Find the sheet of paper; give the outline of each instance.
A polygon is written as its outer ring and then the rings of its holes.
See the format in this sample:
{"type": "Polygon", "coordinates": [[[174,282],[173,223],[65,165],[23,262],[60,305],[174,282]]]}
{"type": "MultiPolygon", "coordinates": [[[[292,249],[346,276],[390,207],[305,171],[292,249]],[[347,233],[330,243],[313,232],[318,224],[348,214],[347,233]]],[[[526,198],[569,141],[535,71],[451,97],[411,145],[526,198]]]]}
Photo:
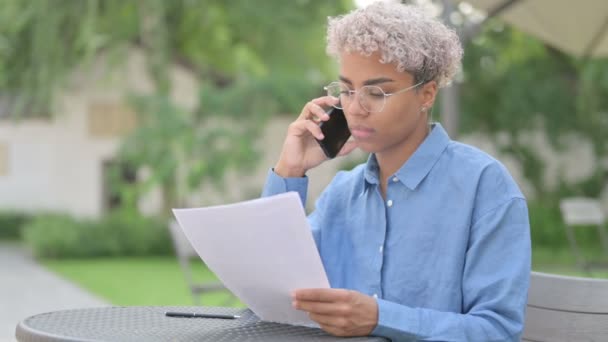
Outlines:
{"type": "Polygon", "coordinates": [[[202,208],[180,209],[173,210],[178,222],[191,244],[208,267],[215,273],[225,286],[263,320],[297,325],[318,326],[303,312],[292,308],[291,291],[300,288],[329,288],[329,283],[319,255],[304,211],[297,193],[291,192],[274,196],[233,204],[202,208]]]}

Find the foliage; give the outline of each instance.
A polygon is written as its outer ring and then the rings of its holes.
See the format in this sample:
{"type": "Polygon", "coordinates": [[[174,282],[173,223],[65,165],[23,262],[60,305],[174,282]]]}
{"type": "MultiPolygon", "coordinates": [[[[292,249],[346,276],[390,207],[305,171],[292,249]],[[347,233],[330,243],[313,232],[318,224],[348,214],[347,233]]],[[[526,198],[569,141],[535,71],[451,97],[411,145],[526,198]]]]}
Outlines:
{"type": "Polygon", "coordinates": [[[257,161],[258,154],[251,143],[257,135],[268,114],[276,111],[276,102],[272,100],[272,95],[265,92],[264,88],[240,83],[217,92],[213,84],[208,84],[202,88],[198,107],[191,112],[179,108],[166,97],[153,96],[133,98],[133,102],[140,112],[140,128],[125,140],[120,153],[120,158],[136,169],[147,168],[153,171],[150,176],[132,188],[121,183],[115,191],[122,191],[123,198],[135,208],[138,194],[144,193],[157,184],[162,186],[165,203],[163,213],[167,214],[172,206],[179,205],[189,190],[198,188],[206,181],[217,186],[221,186],[226,169],[246,170],[257,161]]]}
{"type": "Polygon", "coordinates": [[[47,116],[52,112],[49,108],[52,102],[53,95],[76,65],[87,62],[95,53],[108,46],[124,42],[130,37],[127,33],[138,24],[129,13],[135,9],[135,2],[107,1],[42,0],[32,1],[7,0],[0,2],[0,94],[4,95],[2,100],[11,105],[11,116],[15,118],[26,116],[47,116]]]}
{"type": "Polygon", "coordinates": [[[28,214],[15,212],[6,211],[4,212],[0,212],[0,240],[6,239],[10,240],[19,239],[21,236],[21,230],[24,224],[25,224],[30,220],[30,216],[28,214]]]}
{"type": "MultiPolygon", "coordinates": [[[[608,101],[605,95],[608,91],[608,59],[584,60],[568,56],[494,19],[490,19],[478,37],[465,48],[464,69],[464,83],[462,89],[462,126],[465,131],[483,131],[492,135],[504,131],[509,137],[507,144],[499,147],[512,154],[522,163],[524,174],[533,184],[538,195],[542,198],[552,196],[543,187],[544,165],[534,148],[526,144],[522,137],[525,133],[537,130],[545,131],[554,148],[561,149],[563,144],[561,137],[568,133],[577,133],[590,139],[594,147],[594,152],[599,161],[606,156],[608,145],[605,132],[608,132],[608,101]]],[[[592,177],[594,184],[593,189],[601,188],[604,181],[599,168],[592,177]]]]}
{"type": "Polygon", "coordinates": [[[127,48],[135,46],[145,50],[147,69],[155,83],[151,94],[132,94],[133,102],[140,115],[140,126],[124,143],[117,168],[127,166],[137,170],[146,168],[152,176],[134,187],[115,180],[112,191],[121,197],[121,203],[134,207],[138,196],[156,185],[162,188],[165,199],[164,208],[181,203],[188,193],[207,181],[218,185],[228,168],[245,169],[254,162],[256,156],[253,142],[266,118],[273,114],[296,111],[326,79],[332,64],[324,52],[325,17],[343,12],[352,5],[350,1],[303,0],[290,2],[279,0],[256,1],[186,0],[167,1],[161,0],[47,0],[31,1],[7,0],[0,4],[0,92],[10,104],[13,118],[49,114],[54,93],[59,89],[75,66],[85,65],[102,51],[119,64],[127,48]],[[169,71],[174,64],[183,67],[201,81],[200,100],[196,108],[182,108],[173,101],[169,71]]]}
{"type": "Polygon", "coordinates": [[[37,257],[56,258],[147,255],[169,254],[172,250],[167,228],[156,220],[148,219],[126,211],[117,211],[98,221],[88,220],[77,220],[65,215],[50,214],[37,217],[25,226],[23,234],[24,241],[37,257]]]}
{"type": "MultiPolygon", "coordinates": [[[[331,64],[325,56],[323,38],[326,16],[343,12],[352,4],[345,0],[337,1],[307,0],[288,2],[277,0],[254,2],[247,0],[224,1],[218,0],[178,0],[174,1],[152,0],[143,1],[129,0],[43,0],[33,1],[5,0],[0,3],[0,93],[11,97],[3,99],[16,103],[11,112],[14,117],[50,114],[49,106],[55,93],[75,67],[90,62],[101,50],[113,56],[124,52],[126,47],[139,46],[147,51],[147,64],[156,81],[158,91],[165,93],[171,88],[166,73],[169,64],[176,63],[189,68],[199,77],[219,85],[227,85],[242,75],[257,77],[288,75],[299,84],[302,79],[309,84],[317,82],[330,70],[331,64]]],[[[122,58],[113,58],[118,64],[122,58]]]]}

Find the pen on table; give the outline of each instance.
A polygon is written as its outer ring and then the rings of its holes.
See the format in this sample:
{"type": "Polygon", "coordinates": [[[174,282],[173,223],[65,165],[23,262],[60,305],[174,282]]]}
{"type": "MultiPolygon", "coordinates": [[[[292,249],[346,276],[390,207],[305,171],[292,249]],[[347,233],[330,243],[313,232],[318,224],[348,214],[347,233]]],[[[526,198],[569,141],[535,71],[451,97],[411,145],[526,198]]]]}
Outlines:
{"type": "Polygon", "coordinates": [[[164,314],[168,317],[172,317],[195,318],[205,318],[228,319],[236,319],[241,317],[237,315],[212,314],[199,313],[181,312],[167,312],[164,314]]]}

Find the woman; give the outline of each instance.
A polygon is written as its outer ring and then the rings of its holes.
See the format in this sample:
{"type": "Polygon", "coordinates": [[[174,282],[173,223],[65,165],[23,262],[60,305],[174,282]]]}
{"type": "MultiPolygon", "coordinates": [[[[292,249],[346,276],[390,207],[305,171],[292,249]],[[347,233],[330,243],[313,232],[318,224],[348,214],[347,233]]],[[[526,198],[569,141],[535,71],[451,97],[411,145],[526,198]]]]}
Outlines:
{"type": "Polygon", "coordinates": [[[429,122],[429,110],[434,104],[438,89],[448,84],[455,73],[462,57],[462,48],[455,33],[417,8],[396,3],[378,2],[340,17],[329,20],[327,52],[340,62],[339,80],[326,87],[329,96],[315,99],[305,105],[300,115],[289,127],[279,161],[269,174],[263,195],[267,196],[287,191],[298,191],[305,202],[307,183],[306,172],[327,160],[315,139],[324,139],[318,123],[329,119],[323,108],[342,106],[353,138],[339,153],[345,155],[358,148],[371,154],[368,161],[348,172],[339,172],[317,201],[315,210],[309,218],[315,240],[331,285],[332,289],[300,289],[293,293],[293,307],[307,312],[325,331],[338,336],[379,335],[398,341],[420,340],[439,341],[518,341],[523,328],[530,269],[530,248],[529,225],[525,198],[503,165],[483,152],[450,139],[440,124],[429,122]]]}

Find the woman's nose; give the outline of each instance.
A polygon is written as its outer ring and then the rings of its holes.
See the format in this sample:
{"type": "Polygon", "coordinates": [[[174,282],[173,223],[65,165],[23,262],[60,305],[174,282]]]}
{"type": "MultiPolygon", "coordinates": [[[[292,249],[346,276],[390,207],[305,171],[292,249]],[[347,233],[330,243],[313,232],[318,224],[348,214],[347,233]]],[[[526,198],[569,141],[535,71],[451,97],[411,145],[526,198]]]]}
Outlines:
{"type": "Polygon", "coordinates": [[[344,109],[346,114],[353,115],[368,115],[369,113],[361,104],[360,98],[358,93],[354,94],[353,99],[344,109]]]}

